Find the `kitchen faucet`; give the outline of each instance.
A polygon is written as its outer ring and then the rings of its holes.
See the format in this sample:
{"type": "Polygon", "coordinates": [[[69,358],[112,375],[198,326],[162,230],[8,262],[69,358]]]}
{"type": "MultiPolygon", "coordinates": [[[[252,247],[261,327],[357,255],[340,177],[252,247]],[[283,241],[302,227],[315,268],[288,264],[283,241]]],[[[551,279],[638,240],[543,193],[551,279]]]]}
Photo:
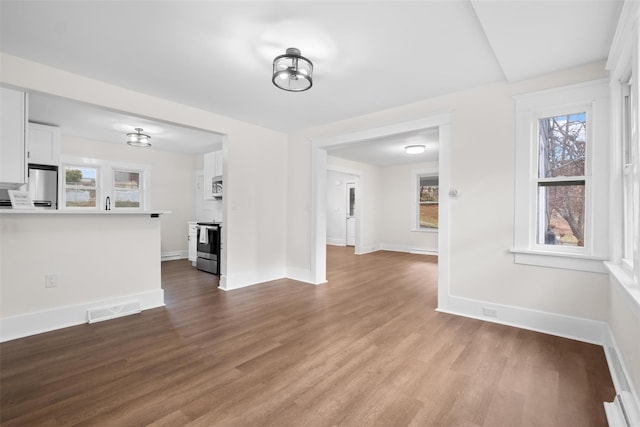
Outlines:
{"type": "Polygon", "coordinates": [[[105,210],[110,211],[111,209],[111,205],[110,198],[108,195],[106,198],[105,206],[105,210]]]}

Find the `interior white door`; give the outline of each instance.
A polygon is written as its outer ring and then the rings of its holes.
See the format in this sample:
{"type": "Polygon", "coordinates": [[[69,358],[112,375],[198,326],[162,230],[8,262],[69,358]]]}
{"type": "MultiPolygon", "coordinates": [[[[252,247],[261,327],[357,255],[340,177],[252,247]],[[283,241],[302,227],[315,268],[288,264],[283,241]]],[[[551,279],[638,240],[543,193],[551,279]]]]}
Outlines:
{"type": "Polygon", "coordinates": [[[355,208],[356,204],[356,188],[355,183],[346,183],[346,211],[347,215],[346,220],[346,246],[355,246],[356,222],[357,221],[355,208]]]}

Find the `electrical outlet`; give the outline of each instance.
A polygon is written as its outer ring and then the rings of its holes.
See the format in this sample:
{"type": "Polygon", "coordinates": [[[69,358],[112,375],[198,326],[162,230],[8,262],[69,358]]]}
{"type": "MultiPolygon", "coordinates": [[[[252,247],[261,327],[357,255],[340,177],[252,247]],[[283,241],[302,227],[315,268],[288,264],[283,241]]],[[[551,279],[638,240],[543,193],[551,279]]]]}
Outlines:
{"type": "Polygon", "coordinates": [[[45,277],[45,288],[52,288],[57,287],[58,281],[57,275],[55,274],[47,274],[45,277]]]}
{"type": "Polygon", "coordinates": [[[483,315],[489,317],[497,318],[498,314],[498,312],[496,309],[492,309],[487,307],[483,307],[483,315]]]}

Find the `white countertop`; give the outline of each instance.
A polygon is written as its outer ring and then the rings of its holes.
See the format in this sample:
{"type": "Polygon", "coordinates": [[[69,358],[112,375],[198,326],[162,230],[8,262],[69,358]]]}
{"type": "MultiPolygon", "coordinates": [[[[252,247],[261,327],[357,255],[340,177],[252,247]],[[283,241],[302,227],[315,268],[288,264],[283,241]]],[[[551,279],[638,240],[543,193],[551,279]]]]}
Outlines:
{"type": "Polygon", "coordinates": [[[14,215],[18,214],[35,215],[91,215],[108,216],[113,215],[117,216],[128,215],[145,215],[158,216],[162,214],[170,214],[171,211],[154,210],[146,211],[93,211],[71,210],[36,209],[0,209],[0,215],[14,215]]]}

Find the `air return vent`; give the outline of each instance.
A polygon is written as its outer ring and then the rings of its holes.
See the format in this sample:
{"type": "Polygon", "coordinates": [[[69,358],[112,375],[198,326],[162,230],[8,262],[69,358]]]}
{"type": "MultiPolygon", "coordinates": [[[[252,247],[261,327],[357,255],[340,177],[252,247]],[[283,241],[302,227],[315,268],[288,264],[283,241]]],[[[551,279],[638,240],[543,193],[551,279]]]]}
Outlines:
{"type": "Polygon", "coordinates": [[[139,313],[141,312],[139,300],[131,300],[115,305],[91,308],[87,310],[88,319],[88,323],[93,323],[97,322],[139,313]]]}

